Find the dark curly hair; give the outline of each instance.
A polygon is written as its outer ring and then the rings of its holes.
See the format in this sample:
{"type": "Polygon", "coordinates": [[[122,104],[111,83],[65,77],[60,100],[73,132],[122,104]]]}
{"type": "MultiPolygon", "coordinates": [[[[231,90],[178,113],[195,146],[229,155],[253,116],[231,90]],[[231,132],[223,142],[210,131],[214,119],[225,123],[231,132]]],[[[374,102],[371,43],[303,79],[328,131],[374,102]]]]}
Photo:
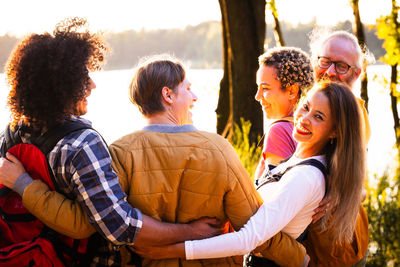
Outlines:
{"type": "Polygon", "coordinates": [[[7,82],[11,87],[8,97],[8,103],[12,116],[11,126],[15,126],[19,122],[36,127],[48,127],[61,122],[75,113],[77,103],[84,98],[89,81],[89,71],[100,70],[100,63],[104,61],[104,54],[108,49],[99,34],[93,34],[88,31],[86,19],[78,18],[68,18],[58,23],[52,35],[48,33],[38,34],[31,34],[18,44],[12,53],[6,65],[6,74],[7,82]]]}
{"type": "Polygon", "coordinates": [[[299,88],[299,95],[306,93],[307,90],[313,86],[314,82],[314,75],[312,65],[309,56],[304,52],[300,49],[293,47],[279,47],[270,49],[265,53],[259,57],[259,65],[271,66],[275,68],[277,72],[277,76],[276,79],[281,82],[281,89],[284,90],[291,85],[296,84],[299,88]]]}

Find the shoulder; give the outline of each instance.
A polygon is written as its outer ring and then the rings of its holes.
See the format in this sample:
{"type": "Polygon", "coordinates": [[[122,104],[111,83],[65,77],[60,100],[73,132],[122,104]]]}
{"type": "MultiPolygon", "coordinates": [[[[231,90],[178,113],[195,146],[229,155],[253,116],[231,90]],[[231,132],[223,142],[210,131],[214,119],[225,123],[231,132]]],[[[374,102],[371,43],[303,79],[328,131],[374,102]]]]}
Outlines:
{"type": "Polygon", "coordinates": [[[109,150],[113,153],[118,151],[120,153],[136,150],[141,150],[159,148],[178,147],[190,149],[194,153],[205,153],[205,151],[213,151],[214,156],[218,156],[215,153],[223,155],[219,151],[224,152],[231,147],[229,142],[220,135],[203,131],[193,131],[177,133],[163,133],[144,130],[136,131],[120,138],[114,142],[109,146],[109,150]]]}
{"type": "Polygon", "coordinates": [[[139,130],[141,131],[136,131],[121,137],[112,143],[111,144],[109,147],[125,147],[129,144],[132,144],[135,140],[137,143],[138,139],[139,139],[147,135],[148,136],[152,135],[151,134],[151,132],[147,131],[139,130]]]}
{"type": "Polygon", "coordinates": [[[290,134],[290,136],[293,129],[293,123],[286,121],[280,121],[273,123],[269,128],[269,135],[271,134],[275,134],[279,135],[284,134],[290,134]]]}
{"type": "MultiPolygon", "coordinates": [[[[325,177],[322,171],[318,168],[316,166],[303,164],[294,166],[297,162],[291,166],[293,166],[285,175],[288,179],[295,180],[295,184],[303,184],[303,185],[311,188],[320,189],[325,188],[325,177]]],[[[325,160],[321,157],[317,156],[312,158],[317,160],[321,163],[326,167],[325,160]]]]}
{"type": "Polygon", "coordinates": [[[224,153],[229,153],[234,152],[234,150],[230,142],[219,134],[207,132],[205,131],[197,131],[197,135],[204,141],[206,141],[206,148],[214,150],[218,150],[224,153]]]}
{"type": "Polygon", "coordinates": [[[73,131],[68,134],[60,140],[59,144],[61,143],[62,146],[66,145],[70,146],[74,148],[80,148],[89,144],[97,143],[105,145],[105,142],[101,135],[95,130],[92,127],[91,122],[83,118],[79,117],[73,117],[67,120],[66,120],[64,125],[59,127],[61,131],[69,131],[73,130],[73,131]],[[72,129],[78,129],[77,131],[72,129]]]}
{"type": "Polygon", "coordinates": [[[230,144],[229,143],[225,138],[218,134],[205,131],[195,131],[197,132],[193,132],[205,139],[210,140],[210,142],[217,143],[226,144],[226,143],[230,144]]]}
{"type": "Polygon", "coordinates": [[[287,158],[293,154],[297,144],[292,135],[293,129],[293,125],[291,122],[283,121],[278,121],[280,122],[273,123],[266,134],[266,138],[264,142],[264,146],[263,151],[276,155],[282,158],[287,158]]]}
{"type": "Polygon", "coordinates": [[[61,146],[68,145],[74,148],[78,149],[88,145],[96,144],[100,144],[105,146],[105,143],[102,137],[96,130],[92,129],[82,129],[73,132],[67,135],[60,141],[61,146]]]}

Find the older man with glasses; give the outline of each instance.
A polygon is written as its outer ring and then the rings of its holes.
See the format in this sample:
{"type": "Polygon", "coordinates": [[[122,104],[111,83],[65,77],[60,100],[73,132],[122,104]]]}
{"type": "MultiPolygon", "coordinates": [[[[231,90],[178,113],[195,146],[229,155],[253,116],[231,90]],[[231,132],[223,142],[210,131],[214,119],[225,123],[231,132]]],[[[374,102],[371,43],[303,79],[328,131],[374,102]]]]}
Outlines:
{"type": "Polygon", "coordinates": [[[354,35],[348,33],[343,31],[337,31],[321,39],[315,40],[310,44],[312,51],[312,57],[315,61],[314,68],[317,80],[326,79],[338,81],[345,83],[351,88],[353,88],[356,81],[362,72],[363,61],[365,60],[365,56],[354,35]]]}
{"type": "MultiPolygon", "coordinates": [[[[314,70],[317,80],[321,80],[325,79],[344,83],[353,90],[363,70],[363,64],[373,58],[368,52],[366,48],[362,49],[358,43],[357,39],[354,35],[344,31],[337,31],[330,33],[313,32],[310,44],[312,58],[314,63],[314,70]]],[[[307,240],[304,242],[311,259],[309,266],[365,266],[368,252],[368,219],[364,208],[360,204],[359,215],[356,222],[356,227],[352,244],[333,244],[329,233],[319,231],[320,227],[318,221],[325,213],[327,209],[335,209],[334,205],[327,199],[323,199],[313,218],[315,223],[311,225],[307,240]]],[[[362,99],[357,98],[364,116],[364,127],[366,140],[368,140],[370,135],[370,127],[368,119],[368,115],[362,99]]]]}

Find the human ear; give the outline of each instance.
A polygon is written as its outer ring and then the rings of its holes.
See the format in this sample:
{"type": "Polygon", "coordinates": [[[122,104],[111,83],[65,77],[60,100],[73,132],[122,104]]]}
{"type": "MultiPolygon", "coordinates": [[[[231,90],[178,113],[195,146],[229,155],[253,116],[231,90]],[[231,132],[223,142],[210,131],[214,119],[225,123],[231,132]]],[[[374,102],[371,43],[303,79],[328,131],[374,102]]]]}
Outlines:
{"type": "Polygon", "coordinates": [[[355,68],[354,72],[357,79],[361,74],[362,70],[362,69],[357,67],[358,68],[355,68]]]}
{"type": "Polygon", "coordinates": [[[169,88],[165,86],[166,87],[163,87],[161,92],[162,96],[162,99],[166,102],[170,104],[174,103],[173,102],[171,95],[172,95],[172,90],[169,88]]]}
{"type": "Polygon", "coordinates": [[[337,133],[336,129],[333,129],[329,135],[329,139],[333,139],[337,137],[337,133]]]}
{"type": "Polygon", "coordinates": [[[294,84],[290,86],[287,89],[289,94],[289,98],[290,100],[294,100],[298,98],[299,92],[299,88],[297,84],[294,84]]]}

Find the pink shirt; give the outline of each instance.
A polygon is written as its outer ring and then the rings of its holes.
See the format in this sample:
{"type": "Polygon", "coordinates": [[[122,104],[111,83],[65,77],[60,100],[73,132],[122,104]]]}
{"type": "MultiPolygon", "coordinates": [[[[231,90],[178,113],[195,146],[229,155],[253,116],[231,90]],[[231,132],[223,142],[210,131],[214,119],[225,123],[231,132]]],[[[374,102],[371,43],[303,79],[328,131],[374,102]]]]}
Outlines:
{"type": "Polygon", "coordinates": [[[296,148],[297,143],[292,136],[293,126],[293,122],[283,121],[277,121],[279,122],[272,123],[267,132],[265,136],[263,151],[262,156],[265,161],[265,153],[270,153],[276,155],[285,159],[293,154],[296,148]]]}

